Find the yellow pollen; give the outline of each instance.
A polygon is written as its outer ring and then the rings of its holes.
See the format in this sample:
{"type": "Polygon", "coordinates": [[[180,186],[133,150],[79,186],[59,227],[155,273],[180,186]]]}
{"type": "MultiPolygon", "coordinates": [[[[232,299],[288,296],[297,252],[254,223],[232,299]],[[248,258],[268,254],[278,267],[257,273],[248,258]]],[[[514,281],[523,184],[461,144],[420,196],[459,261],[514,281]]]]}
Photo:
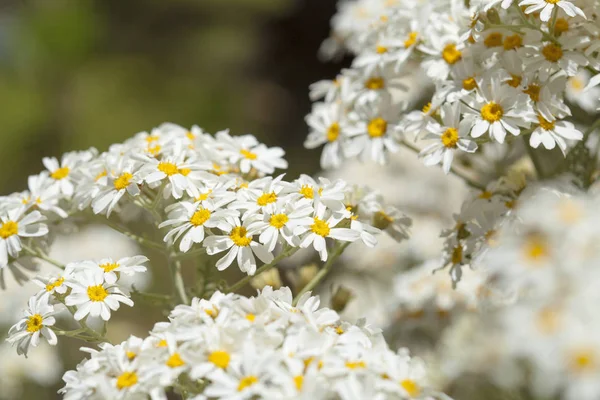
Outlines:
{"type": "Polygon", "coordinates": [[[388,50],[388,48],[387,47],[378,45],[377,47],[376,45],[376,52],[379,54],[383,54],[387,52],[388,50]]]}
{"type": "Polygon", "coordinates": [[[546,59],[547,60],[551,62],[556,62],[562,58],[563,54],[563,53],[562,49],[558,46],[552,43],[549,44],[543,47],[542,52],[543,55],[546,59]]]}
{"type": "Polygon", "coordinates": [[[303,195],[303,197],[309,199],[313,199],[314,197],[314,189],[308,185],[302,185],[301,189],[300,189],[299,193],[303,195]]]}
{"type": "Polygon", "coordinates": [[[27,332],[32,333],[36,332],[42,329],[43,325],[43,319],[41,315],[39,314],[35,314],[31,316],[27,320],[26,324],[27,328],[26,327],[27,332]]]}
{"type": "Polygon", "coordinates": [[[189,130],[186,134],[186,136],[189,140],[193,141],[195,139],[195,135],[190,131],[189,130]]]}
{"type": "Polygon", "coordinates": [[[502,106],[492,101],[484,105],[481,109],[481,115],[483,119],[490,123],[498,122],[502,117],[504,113],[502,106]]]}
{"type": "Polygon", "coordinates": [[[293,380],[297,390],[300,391],[302,390],[303,382],[304,378],[302,375],[298,375],[293,378],[293,380]]]}
{"type": "Polygon", "coordinates": [[[404,44],[405,48],[408,48],[412,46],[416,43],[418,34],[417,32],[410,32],[407,39],[405,40],[404,44]]]}
{"type": "Polygon", "coordinates": [[[18,223],[14,221],[10,221],[4,222],[0,228],[0,237],[4,239],[6,239],[18,233],[18,223]]]}
{"type": "Polygon", "coordinates": [[[225,351],[213,351],[208,357],[208,361],[212,363],[216,366],[222,369],[226,369],[228,365],[230,360],[230,354],[225,351]]]}
{"type": "Polygon", "coordinates": [[[555,35],[559,35],[569,30],[569,24],[567,20],[563,18],[558,18],[556,21],[555,25],[554,30],[555,35]]]}
{"type": "Polygon", "coordinates": [[[568,81],[570,87],[576,91],[581,91],[585,86],[581,79],[577,77],[571,77],[568,81]]]}
{"type": "Polygon", "coordinates": [[[457,44],[451,43],[445,46],[442,52],[442,58],[450,65],[452,65],[456,63],[461,60],[462,56],[462,55],[461,51],[457,50],[456,45],[457,44]]]}
{"type": "Polygon", "coordinates": [[[546,3],[553,4],[557,4],[560,0],[545,0],[546,3]]]}
{"type": "Polygon", "coordinates": [[[366,80],[364,85],[366,89],[373,90],[379,90],[384,88],[385,86],[385,81],[380,77],[372,77],[366,80]]]}
{"type": "Polygon", "coordinates": [[[179,354],[180,353],[173,353],[166,362],[166,365],[171,368],[174,368],[179,367],[185,365],[185,363],[181,358],[179,354]]]}
{"type": "Polygon", "coordinates": [[[125,372],[122,374],[117,378],[116,385],[119,390],[121,390],[125,388],[130,387],[134,385],[138,382],[138,378],[136,373],[134,372],[125,372]]]}
{"type": "Polygon", "coordinates": [[[462,246],[456,246],[453,250],[451,260],[452,263],[456,265],[461,263],[463,258],[463,250],[462,246]]]}
{"type": "Polygon", "coordinates": [[[120,190],[126,189],[129,185],[131,180],[134,176],[130,173],[126,172],[122,174],[113,182],[115,189],[120,190]]]}
{"type": "Polygon", "coordinates": [[[259,206],[263,207],[269,204],[273,203],[277,201],[277,197],[276,193],[272,192],[268,193],[264,193],[260,196],[258,197],[257,201],[256,201],[259,206]]]}
{"type": "Polygon", "coordinates": [[[154,136],[150,135],[146,137],[145,140],[147,143],[151,143],[155,141],[158,141],[159,137],[158,136],[154,136]]]}
{"type": "Polygon", "coordinates": [[[523,93],[528,94],[531,100],[537,103],[540,99],[540,93],[541,89],[539,85],[535,84],[530,84],[523,92],[523,93]]]}
{"type": "Polygon", "coordinates": [[[212,193],[212,190],[209,190],[205,193],[203,193],[196,197],[195,201],[202,201],[207,200],[212,193]]]}
{"type": "Polygon", "coordinates": [[[343,334],[344,333],[344,329],[340,326],[337,326],[335,329],[336,333],[339,335],[343,334]]]}
{"type": "Polygon", "coordinates": [[[63,168],[58,168],[58,169],[51,173],[51,177],[56,180],[60,180],[65,178],[69,175],[70,169],[67,167],[61,167],[63,168]]]}
{"type": "Polygon", "coordinates": [[[101,179],[102,177],[107,176],[107,172],[108,171],[104,170],[102,171],[96,175],[95,179],[93,180],[97,181],[101,179]]]}
{"type": "Polygon", "coordinates": [[[456,148],[458,143],[459,139],[458,131],[454,128],[449,128],[445,130],[445,131],[441,136],[441,140],[443,144],[446,148],[456,148]]]}
{"type": "Polygon", "coordinates": [[[567,224],[571,224],[580,221],[583,216],[582,208],[575,202],[569,199],[561,201],[558,207],[559,215],[560,219],[567,224]]]}
{"type": "Polygon", "coordinates": [[[489,48],[501,46],[503,43],[503,35],[500,33],[496,32],[492,32],[486,37],[484,41],[484,45],[489,48]]]}
{"type": "Polygon", "coordinates": [[[496,237],[496,232],[493,228],[492,230],[487,231],[484,236],[485,239],[487,244],[492,247],[496,247],[498,243],[498,241],[496,237]]]}
{"type": "Polygon", "coordinates": [[[214,319],[218,316],[219,312],[213,305],[213,308],[207,309],[204,310],[206,314],[210,316],[210,317],[214,319]]]}
{"type": "Polygon", "coordinates": [[[477,86],[477,84],[474,78],[472,77],[468,77],[470,78],[467,78],[462,81],[463,89],[468,90],[472,90],[476,88],[477,86]]]}
{"type": "Polygon", "coordinates": [[[126,351],[126,355],[129,360],[132,360],[137,356],[135,352],[131,351],[126,351]]]}
{"type": "Polygon", "coordinates": [[[524,254],[527,260],[531,261],[536,263],[541,261],[549,255],[549,250],[548,245],[545,239],[541,234],[536,233],[532,233],[528,235],[525,241],[524,248],[524,254]]]}
{"type": "Polygon", "coordinates": [[[150,147],[150,145],[147,149],[147,152],[153,156],[155,156],[159,154],[161,150],[161,146],[157,144],[157,145],[150,147]]]}
{"type": "Polygon", "coordinates": [[[244,156],[247,159],[253,160],[257,159],[257,155],[254,153],[244,149],[242,149],[241,151],[240,149],[240,154],[244,156]]]}
{"type": "Polygon", "coordinates": [[[422,112],[425,114],[429,113],[431,109],[432,104],[430,103],[432,102],[428,102],[422,109],[422,112]]]}
{"type": "Polygon", "coordinates": [[[553,130],[555,126],[555,125],[554,121],[549,121],[540,115],[538,115],[539,126],[543,129],[546,130],[553,130]]]}
{"type": "Polygon", "coordinates": [[[482,191],[478,196],[478,198],[483,199],[490,199],[493,195],[494,194],[490,191],[482,191]]]}
{"type": "Polygon", "coordinates": [[[379,229],[385,230],[386,229],[394,222],[394,218],[390,216],[383,211],[378,211],[374,214],[373,219],[373,225],[379,229]]]}
{"type": "Polygon", "coordinates": [[[107,264],[102,264],[98,266],[104,270],[104,272],[110,272],[119,267],[119,264],[117,263],[105,263],[107,264]]]}
{"type": "Polygon", "coordinates": [[[541,332],[545,334],[550,334],[556,331],[559,326],[559,314],[554,308],[546,307],[539,312],[536,317],[536,325],[541,332]]]}
{"type": "Polygon", "coordinates": [[[374,138],[384,136],[387,130],[387,121],[382,118],[378,117],[373,119],[368,123],[367,130],[370,137],[374,138]]]}
{"type": "Polygon", "coordinates": [[[46,287],[47,292],[49,292],[60,286],[64,283],[64,277],[58,278],[55,282],[47,284],[46,287]]]}
{"type": "Polygon", "coordinates": [[[271,216],[270,221],[269,220],[270,225],[278,229],[282,229],[289,220],[288,216],[282,213],[271,216]]]}
{"type": "Polygon", "coordinates": [[[420,393],[420,389],[417,383],[414,381],[410,379],[405,379],[400,382],[400,386],[406,391],[409,396],[413,397],[417,397],[420,393]]]}
{"type": "Polygon", "coordinates": [[[326,135],[326,137],[329,142],[333,142],[337,140],[339,136],[340,132],[340,128],[339,123],[335,122],[331,124],[327,130],[326,135]]]}
{"type": "Polygon", "coordinates": [[[250,245],[252,239],[251,237],[247,237],[247,231],[245,227],[236,227],[231,230],[231,232],[229,236],[236,246],[242,247],[246,247],[250,245]]]}
{"type": "Polygon", "coordinates": [[[520,76],[511,74],[511,79],[508,79],[505,83],[514,88],[516,88],[520,85],[522,81],[522,77],[520,76]]]}
{"type": "Polygon", "coordinates": [[[209,210],[202,208],[201,208],[194,212],[190,219],[190,223],[194,226],[200,226],[204,224],[211,216],[211,212],[209,210]]]}
{"type": "Polygon", "coordinates": [[[504,39],[503,48],[506,50],[515,50],[518,48],[522,47],[522,38],[519,34],[516,34],[508,36],[504,39]]]}
{"type": "Polygon", "coordinates": [[[178,170],[179,174],[183,175],[184,176],[188,176],[191,171],[191,169],[187,168],[182,168],[178,170]]]}
{"type": "Polygon", "coordinates": [[[587,372],[593,369],[595,365],[596,361],[593,355],[590,351],[584,349],[574,352],[571,356],[570,363],[569,363],[571,370],[577,373],[582,373],[587,372]]]}
{"type": "Polygon", "coordinates": [[[245,317],[248,321],[253,322],[255,320],[256,316],[254,314],[250,313],[248,313],[245,317]]]}
{"type": "Polygon", "coordinates": [[[174,175],[178,173],[178,168],[175,164],[168,162],[160,162],[157,167],[158,170],[164,173],[168,176],[170,176],[174,175]]]}
{"type": "Polygon", "coordinates": [[[90,300],[94,302],[100,302],[104,300],[108,295],[108,293],[106,289],[101,285],[98,285],[94,286],[89,286],[87,289],[87,293],[90,300]]]}
{"type": "Polygon", "coordinates": [[[162,339],[158,342],[157,347],[167,347],[167,345],[168,345],[166,340],[164,339],[162,339]]]}
{"type": "Polygon", "coordinates": [[[237,388],[237,391],[241,392],[242,391],[246,388],[251,386],[257,383],[258,382],[258,378],[256,376],[251,375],[244,377],[241,379],[237,388]]]}
{"type": "Polygon", "coordinates": [[[314,221],[314,222],[311,226],[311,231],[318,235],[324,237],[328,236],[330,232],[330,228],[326,222],[316,217],[315,216],[314,221]]]}
{"type": "Polygon", "coordinates": [[[360,361],[354,362],[349,361],[345,363],[346,367],[350,369],[366,368],[366,364],[364,361],[360,361]]]}

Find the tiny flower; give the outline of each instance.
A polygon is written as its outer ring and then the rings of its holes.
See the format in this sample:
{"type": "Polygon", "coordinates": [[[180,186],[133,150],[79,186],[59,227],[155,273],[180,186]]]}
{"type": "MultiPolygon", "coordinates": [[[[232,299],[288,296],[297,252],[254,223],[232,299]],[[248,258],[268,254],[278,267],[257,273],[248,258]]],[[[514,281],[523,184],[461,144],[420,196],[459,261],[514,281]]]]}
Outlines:
{"type": "Polygon", "coordinates": [[[54,308],[48,304],[48,295],[43,295],[38,297],[32,297],[29,299],[28,308],[24,313],[25,317],[10,328],[7,341],[14,345],[17,344],[17,353],[27,355],[29,346],[38,347],[40,340],[40,335],[44,337],[50,345],[56,345],[57,341],[57,337],[51,327],[55,324],[54,312],[54,308]]]}

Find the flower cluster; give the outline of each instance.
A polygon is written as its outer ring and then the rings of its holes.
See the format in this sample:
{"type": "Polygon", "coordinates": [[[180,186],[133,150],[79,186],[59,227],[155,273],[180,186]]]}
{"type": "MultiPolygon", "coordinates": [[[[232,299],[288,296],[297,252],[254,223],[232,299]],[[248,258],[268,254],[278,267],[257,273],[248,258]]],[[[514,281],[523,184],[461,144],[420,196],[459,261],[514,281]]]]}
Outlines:
{"type": "Polygon", "coordinates": [[[420,360],[410,357],[406,348],[394,353],[388,348],[379,331],[368,326],[362,321],[355,325],[342,321],[334,310],[319,307],[319,298],[306,293],[294,304],[288,287],[276,291],[267,286],[255,298],[217,292],[208,300],[194,298],[191,305],[181,305],[172,310],[167,323],[157,323],[146,339],[132,337],[118,345],[103,345],[101,351],[91,351],[91,358],[65,374],[64,399],[94,398],[166,398],[165,391],[170,387],[192,399],[247,399],[252,398],[289,399],[326,399],[334,396],[344,399],[368,398],[431,399],[434,394],[428,386],[424,365],[420,360]]]}
{"type": "MultiPolygon", "coordinates": [[[[450,171],[455,153],[472,153],[489,143],[504,143],[521,135],[532,148],[559,149],[565,154],[570,143],[584,138],[583,133],[568,119],[572,114],[567,99],[585,110],[595,111],[599,100],[597,88],[585,90],[589,79],[600,70],[598,4],[591,0],[518,0],[462,1],[436,0],[417,2],[377,0],[339,1],[339,9],[332,21],[332,36],[324,43],[323,50],[328,55],[346,50],[355,56],[351,68],[344,70],[333,80],[320,81],[311,86],[311,99],[317,101],[306,119],[311,129],[305,144],[308,149],[324,145],[321,161],[322,168],[339,167],[344,159],[356,156],[384,163],[388,153],[397,151],[401,144],[417,151],[427,165],[442,164],[446,174],[450,171]],[[410,111],[410,106],[402,97],[402,92],[416,75],[415,70],[423,71],[434,88],[432,100],[420,111],[410,111]]],[[[595,86],[600,78],[593,78],[589,86],[595,86]]]]}

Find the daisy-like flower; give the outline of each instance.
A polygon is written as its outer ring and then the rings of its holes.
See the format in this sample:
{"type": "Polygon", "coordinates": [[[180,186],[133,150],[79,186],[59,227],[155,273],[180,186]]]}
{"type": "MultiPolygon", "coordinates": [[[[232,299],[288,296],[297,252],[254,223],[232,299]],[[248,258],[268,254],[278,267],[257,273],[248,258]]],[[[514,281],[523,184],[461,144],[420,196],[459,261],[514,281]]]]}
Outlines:
{"type": "Polygon", "coordinates": [[[0,268],[7,265],[9,256],[16,258],[21,250],[21,237],[38,237],[46,235],[48,232],[47,224],[40,223],[46,219],[40,212],[36,210],[26,214],[26,207],[9,210],[5,215],[0,215],[1,224],[0,225],[0,268]]]}
{"type": "Polygon", "coordinates": [[[37,175],[32,175],[28,177],[28,190],[21,193],[21,194],[18,198],[14,198],[15,202],[14,206],[20,206],[24,205],[28,207],[48,212],[52,212],[63,218],[67,218],[67,213],[61,208],[58,205],[61,195],[59,189],[56,185],[53,185],[53,180],[49,177],[48,172],[44,171],[37,175]]]}
{"type": "Polygon", "coordinates": [[[241,271],[253,276],[256,270],[256,262],[255,255],[265,263],[270,263],[274,259],[273,255],[265,246],[254,240],[254,235],[260,232],[249,229],[247,220],[242,224],[238,217],[225,222],[228,226],[221,229],[227,234],[221,235],[210,236],[204,239],[203,245],[207,250],[207,254],[212,255],[228,250],[227,254],[216,262],[216,266],[219,271],[226,269],[237,257],[237,263],[241,271]]]}
{"type": "Polygon", "coordinates": [[[538,114],[537,126],[530,136],[529,142],[532,148],[536,148],[542,143],[546,149],[553,149],[557,144],[563,154],[566,154],[567,143],[566,143],[565,139],[572,140],[581,140],[583,137],[583,133],[576,129],[573,123],[563,120],[551,119],[553,120],[547,120],[542,116],[538,114]]]}
{"type": "Polygon", "coordinates": [[[384,205],[383,199],[380,194],[374,192],[366,195],[363,203],[365,210],[371,214],[371,224],[375,227],[385,232],[393,238],[398,241],[406,239],[409,237],[409,228],[412,224],[412,220],[401,212],[396,208],[390,205],[384,205]]]}
{"type": "Polygon", "coordinates": [[[51,294],[65,294],[68,289],[67,285],[65,283],[65,279],[66,273],[62,276],[58,276],[44,277],[39,276],[31,281],[43,289],[43,294],[45,290],[45,292],[51,294]]]}
{"type": "Polygon", "coordinates": [[[471,137],[477,138],[481,136],[485,133],[489,133],[490,137],[500,143],[504,143],[507,131],[517,137],[520,133],[520,129],[530,126],[525,117],[528,115],[527,98],[510,86],[501,84],[497,79],[493,78],[488,81],[484,81],[479,89],[480,96],[464,98],[468,105],[465,111],[466,115],[472,122],[471,137]]]}
{"type": "Polygon", "coordinates": [[[585,67],[589,62],[582,50],[591,43],[587,36],[572,36],[564,35],[559,37],[557,43],[551,42],[545,42],[533,48],[525,49],[523,61],[526,66],[525,72],[537,72],[539,78],[542,82],[547,80],[550,76],[558,71],[564,71],[568,76],[572,76],[576,75],[580,66],[585,67]]]}
{"type": "Polygon", "coordinates": [[[110,171],[105,178],[105,183],[104,187],[95,197],[92,202],[92,207],[95,214],[106,212],[107,218],[111,213],[121,198],[127,193],[132,196],[137,196],[140,192],[138,185],[143,181],[138,173],[134,169],[133,163],[126,161],[122,159],[115,168],[108,168],[105,170],[110,171]]]}
{"type": "Polygon", "coordinates": [[[48,171],[53,182],[53,186],[56,186],[63,195],[70,197],[73,193],[74,189],[73,172],[80,164],[89,161],[92,157],[92,153],[89,151],[84,151],[82,152],[70,152],[63,155],[60,162],[54,157],[45,157],[41,160],[48,171]]]}
{"type": "Polygon", "coordinates": [[[424,163],[427,165],[434,165],[442,163],[444,172],[448,174],[450,170],[453,159],[454,153],[457,149],[470,153],[476,152],[477,144],[473,141],[467,138],[471,124],[469,120],[460,121],[461,103],[456,101],[454,104],[445,104],[442,108],[442,121],[443,125],[435,124],[431,124],[428,128],[430,134],[424,137],[427,139],[435,139],[436,141],[421,151],[419,155],[424,157],[424,163]]]}
{"type": "Polygon", "coordinates": [[[226,219],[231,218],[235,218],[239,216],[239,212],[235,210],[221,209],[215,208],[212,203],[208,203],[204,206],[200,204],[194,204],[187,202],[178,202],[168,209],[168,219],[160,224],[158,228],[168,227],[172,227],[164,237],[165,242],[175,242],[181,238],[179,246],[180,251],[187,252],[191,247],[193,243],[201,243],[205,237],[206,229],[214,228],[227,229],[226,219]]]}
{"type": "Polygon", "coordinates": [[[347,214],[338,214],[332,213],[326,218],[326,208],[321,208],[316,210],[310,223],[305,225],[294,228],[294,235],[304,235],[301,240],[300,247],[306,248],[312,245],[314,249],[318,252],[322,261],[326,261],[328,257],[327,247],[325,239],[330,238],[341,241],[352,242],[357,240],[361,237],[359,232],[348,228],[335,228],[343,219],[347,218],[347,214]]]}
{"type": "Polygon", "coordinates": [[[261,219],[250,224],[249,229],[255,231],[262,232],[259,237],[259,241],[267,246],[268,251],[273,251],[279,240],[280,235],[290,246],[297,247],[300,243],[299,239],[293,232],[296,226],[310,224],[313,219],[309,217],[313,212],[313,208],[306,204],[295,207],[288,203],[281,203],[276,206],[272,213],[263,214],[261,219]]]}
{"type": "Polygon", "coordinates": [[[76,274],[79,271],[85,269],[94,273],[99,270],[104,272],[104,279],[106,283],[111,285],[116,283],[120,276],[120,274],[124,274],[130,276],[140,272],[146,272],[147,268],[141,264],[148,262],[148,258],[139,254],[138,256],[126,257],[115,261],[111,258],[106,258],[95,261],[85,261],[66,264],[65,273],[67,276],[76,274]]]}
{"type": "Polygon", "coordinates": [[[68,284],[72,289],[70,293],[65,300],[66,306],[76,306],[77,310],[74,315],[74,319],[78,321],[86,317],[88,314],[93,317],[100,317],[106,321],[110,319],[111,314],[111,310],[116,311],[122,303],[133,307],[133,301],[127,297],[121,290],[105,281],[104,277],[105,271],[99,268],[94,271],[84,270],[77,274],[68,284]]]}
{"type": "Polygon", "coordinates": [[[229,205],[229,208],[236,209],[242,209],[246,210],[242,217],[243,220],[247,219],[250,215],[258,211],[271,213],[280,199],[280,195],[286,187],[282,181],[284,175],[273,178],[269,176],[264,178],[254,180],[244,187],[237,191],[237,200],[229,205]]]}
{"type": "Polygon", "coordinates": [[[23,354],[27,355],[28,350],[30,346],[37,347],[40,341],[40,336],[44,337],[50,345],[56,345],[57,341],[57,337],[51,328],[55,323],[55,319],[53,316],[55,312],[53,307],[48,304],[48,295],[43,295],[38,297],[34,296],[29,299],[28,308],[24,313],[24,317],[9,329],[7,341],[13,345],[16,344],[18,354],[23,354]]]}
{"type": "Polygon", "coordinates": [[[230,136],[227,131],[221,131],[216,134],[216,138],[226,146],[225,151],[228,156],[230,163],[235,164],[239,163],[240,170],[243,174],[250,172],[251,168],[254,168],[262,173],[271,174],[277,169],[286,169],[289,165],[283,158],[285,153],[282,148],[276,147],[268,148],[264,145],[259,143],[253,135],[246,135],[234,137],[230,136]]]}
{"type": "Polygon", "coordinates": [[[313,107],[312,112],[306,118],[307,123],[311,129],[304,144],[305,148],[312,149],[324,145],[321,155],[320,164],[323,169],[338,168],[341,164],[345,157],[344,153],[346,137],[345,130],[347,125],[343,111],[342,106],[336,103],[330,104],[319,103],[313,107]]]}
{"type": "Polygon", "coordinates": [[[429,42],[425,45],[418,46],[418,49],[430,56],[421,64],[426,72],[428,77],[437,81],[443,81],[447,78],[453,66],[459,62],[463,57],[464,47],[457,36],[453,34],[439,34],[433,33],[428,36],[429,42]]]}
{"type": "Polygon", "coordinates": [[[539,12],[541,21],[548,22],[555,8],[558,7],[564,11],[568,16],[573,17],[577,15],[586,18],[584,12],[578,7],[573,4],[573,2],[564,0],[521,0],[518,6],[527,6],[524,13],[529,14],[539,12]]]}

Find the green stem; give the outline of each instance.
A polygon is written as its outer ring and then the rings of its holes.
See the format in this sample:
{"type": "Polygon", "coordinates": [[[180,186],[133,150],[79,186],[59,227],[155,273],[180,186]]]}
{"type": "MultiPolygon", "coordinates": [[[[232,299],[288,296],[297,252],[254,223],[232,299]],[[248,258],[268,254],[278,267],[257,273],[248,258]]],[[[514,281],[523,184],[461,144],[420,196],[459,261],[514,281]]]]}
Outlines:
{"type": "MultiPolygon", "coordinates": [[[[529,19],[520,6],[519,6],[515,3],[514,5],[518,11],[519,14],[523,22],[530,28],[538,31],[542,34],[545,39],[552,42],[556,44],[558,43],[557,39],[553,36],[545,32],[539,27],[529,21],[529,19]]],[[[556,8],[555,6],[555,10],[556,12],[556,8]]]]}
{"type": "Polygon", "coordinates": [[[589,137],[589,136],[593,131],[599,127],[600,127],[600,119],[597,119],[584,133],[584,135],[582,141],[585,142],[589,137]]]}
{"type": "Polygon", "coordinates": [[[325,264],[313,278],[310,282],[307,283],[293,299],[293,305],[295,306],[302,295],[307,292],[311,291],[327,276],[331,269],[336,259],[342,254],[345,249],[349,246],[350,242],[346,243],[340,243],[329,256],[329,257],[325,264]]]}
{"type": "Polygon", "coordinates": [[[535,149],[531,147],[528,141],[526,136],[523,136],[524,145],[525,145],[528,154],[535,168],[538,179],[542,180],[541,179],[545,178],[545,173],[540,160],[539,155],[540,154],[536,153],[535,149]]]}
{"type": "Polygon", "coordinates": [[[169,257],[168,263],[171,270],[173,284],[175,293],[177,294],[181,303],[185,304],[189,304],[189,300],[186,291],[181,271],[181,261],[174,259],[174,254],[172,253],[169,257]]]}
{"type": "Polygon", "coordinates": [[[121,225],[107,219],[99,219],[100,222],[108,226],[114,230],[124,235],[137,242],[141,245],[145,247],[150,248],[164,252],[165,250],[164,246],[149,239],[144,238],[132,233],[128,231],[126,227],[121,226],[121,225]]]}
{"type": "Polygon", "coordinates": [[[273,261],[258,268],[254,275],[248,275],[229,287],[225,289],[226,294],[227,293],[236,291],[248,284],[252,278],[261,274],[262,273],[267,271],[276,266],[279,261],[285,258],[294,254],[299,248],[289,248],[283,250],[278,256],[273,259],[273,261]]]}
{"type": "Polygon", "coordinates": [[[33,249],[26,245],[22,244],[22,248],[28,253],[32,256],[38,258],[47,262],[63,270],[65,269],[65,266],[61,263],[53,259],[46,254],[40,249],[33,249]]]}

